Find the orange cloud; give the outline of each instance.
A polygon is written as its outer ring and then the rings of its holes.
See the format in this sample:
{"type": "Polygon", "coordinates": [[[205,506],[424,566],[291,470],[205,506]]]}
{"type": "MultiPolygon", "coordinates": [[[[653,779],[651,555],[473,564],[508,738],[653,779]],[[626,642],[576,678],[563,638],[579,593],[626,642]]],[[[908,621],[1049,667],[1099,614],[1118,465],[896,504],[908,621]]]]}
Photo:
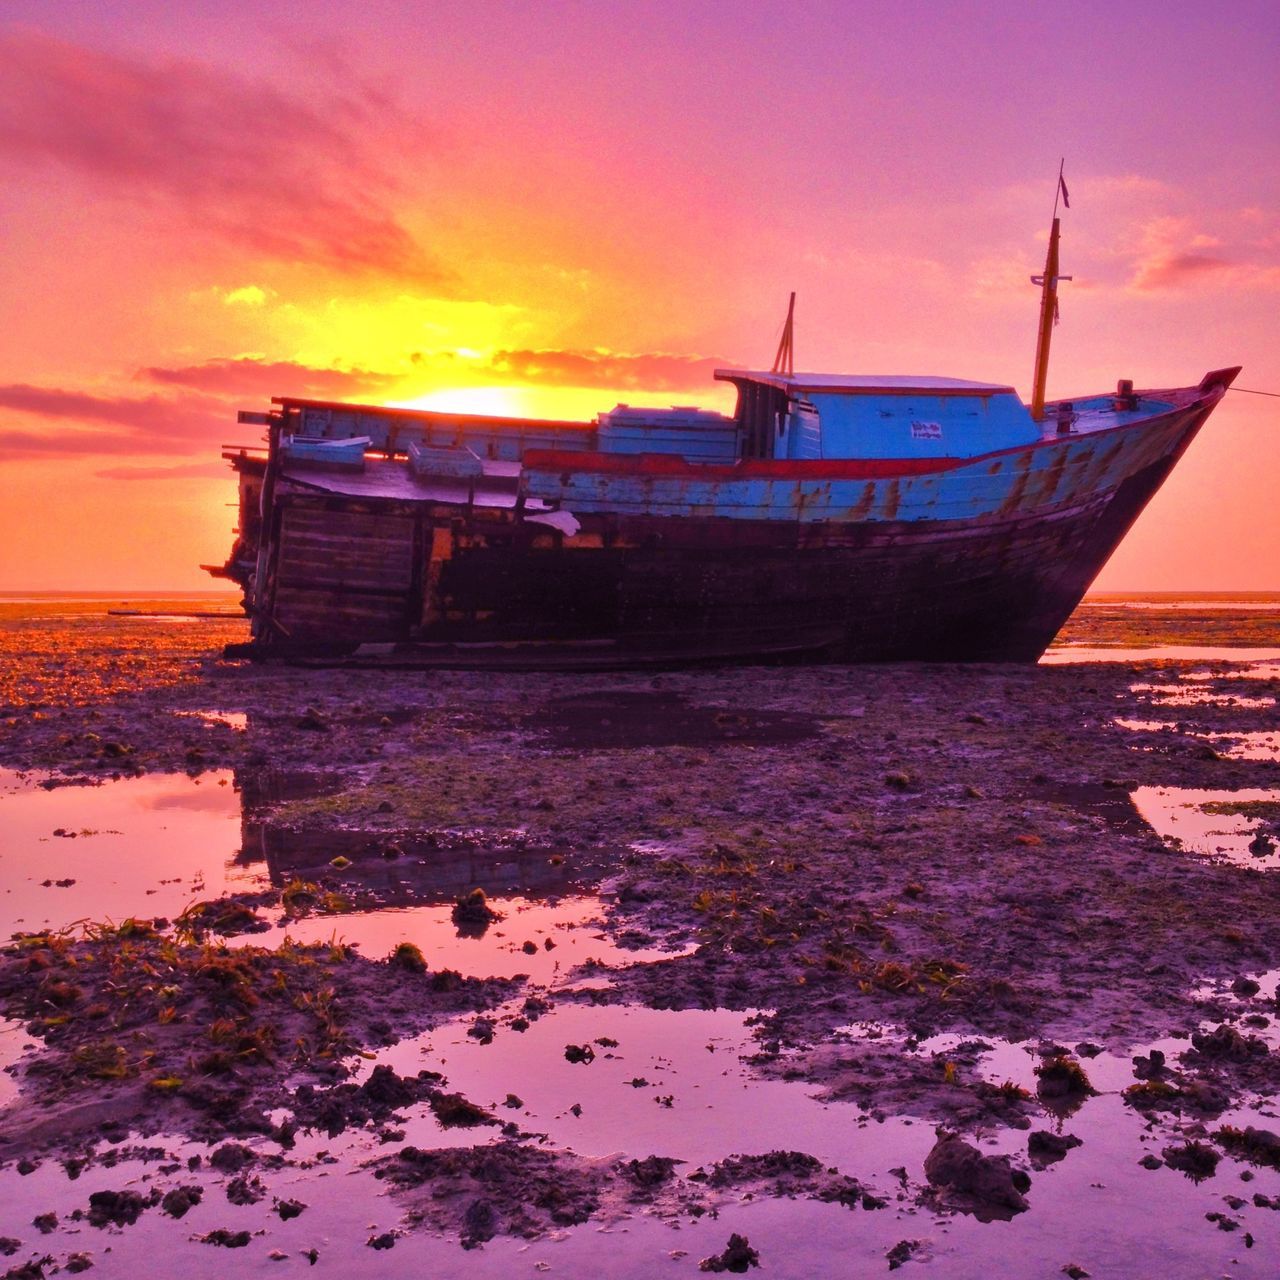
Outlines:
{"type": "MultiPolygon", "coordinates": [[[[111,395],[22,384],[0,385],[0,423],[5,425],[5,449],[7,457],[188,454],[214,449],[229,436],[235,439],[235,400],[240,397],[265,398],[274,395],[345,399],[374,397],[397,378],[363,369],[316,368],[296,361],[269,361],[244,357],[211,359],[198,364],[175,367],[152,366],[138,371],[134,378],[172,389],[176,394],[135,396],[111,395]],[[34,419],[58,423],[57,429],[33,430],[26,424],[34,419]],[[5,419],[27,420],[14,428],[5,419]]],[[[107,478],[152,478],[162,473],[154,468],[116,468],[107,478]]],[[[162,474],[205,475],[210,471],[166,467],[162,474]]]]}
{"type": "Polygon", "coordinates": [[[706,389],[714,369],[734,363],[721,358],[653,353],[627,354],[593,350],[554,350],[498,350],[481,368],[488,374],[523,382],[555,385],[649,390],[706,389]]]}
{"type": "Polygon", "coordinates": [[[396,116],[394,105],[352,79],[350,92],[325,84],[323,98],[312,103],[271,85],[189,60],[152,61],[91,49],[29,30],[0,32],[0,155],[12,165],[57,166],[110,195],[173,214],[204,236],[215,236],[270,259],[325,266],[343,272],[372,271],[438,281],[444,275],[397,218],[393,206],[401,187],[378,144],[390,121],[398,135],[421,141],[421,128],[396,116]]]}

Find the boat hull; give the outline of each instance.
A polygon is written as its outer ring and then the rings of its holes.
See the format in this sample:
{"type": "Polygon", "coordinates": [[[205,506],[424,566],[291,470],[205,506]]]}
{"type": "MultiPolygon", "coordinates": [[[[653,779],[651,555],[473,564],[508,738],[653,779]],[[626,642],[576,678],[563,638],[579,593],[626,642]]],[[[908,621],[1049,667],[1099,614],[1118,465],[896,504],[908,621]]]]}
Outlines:
{"type": "MultiPolygon", "coordinates": [[[[643,458],[592,473],[589,459],[562,476],[576,491],[571,529],[528,518],[520,503],[484,510],[337,494],[319,485],[277,493],[269,522],[253,644],[237,653],[367,665],[586,669],[770,659],[842,662],[918,661],[1031,662],[1039,658],[1223,394],[1216,387],[1210,395],[1185,393],[1175,411],[1119,430],[1057,441],[900,478],[879,467],[873,480],[832,474],[824,506],[811,500],[818,479],[758,483],[734,470],[716,491],[713,468],[699,470],[697,503],[671,467],[658,478],[643,458]],[[734,496],[737,505],[717,511],[705,492],[734,496]],[[788,519],[777,513],[790,491],[799,495],[788,519]],[[745,500],[759,492],[759,512],[745,500]]],[[[534,460],[530,474],[550,485],[548,463],[534,460]]]]}
{"type": "Polygon", "coordinates": [[[812,527],[802,541],[773,524],[667,518],[659,531],[643,520],[598,520],[605,541],[613,524],[618,538],[645,543],[625,549],[479,550],[453,558],[442,581],[456,620],[438,623],[420,638],[446,644],[606,640],[620,663],[790,654],[828,661],[1036,661],[1170,469],[1164,461],[1132,476],[1106,497],[1054,515],[995,521],[928,524],[898,522],[812,527]]]}

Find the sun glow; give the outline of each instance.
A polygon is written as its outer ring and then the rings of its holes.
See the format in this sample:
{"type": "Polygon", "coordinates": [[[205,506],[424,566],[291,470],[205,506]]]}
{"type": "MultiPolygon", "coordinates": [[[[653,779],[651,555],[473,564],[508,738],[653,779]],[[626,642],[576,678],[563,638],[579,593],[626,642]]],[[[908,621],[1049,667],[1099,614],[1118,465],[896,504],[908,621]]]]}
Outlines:
{"type": "Polygon", "coordinates": [[[705,393],[659,391],[650,392],[602,387],[570,387],[523,385],[440,388],[417,396],[386,401],[392,407],[451,413],[581,422],[590,422],[599,414],[619,404],[665,408],[677,403],[729,413],[733,410],[732,393],[722,384],[715,384],[705,393]]]}
{"type": "Polygon", "coordinates": [[[480,386],[476,387],[444,388],[414,398],[392,402],[394,407],[461,414],[502,417],[517,417],[532,416],[525,398],[518,389],[506,387],[480,386]]]}

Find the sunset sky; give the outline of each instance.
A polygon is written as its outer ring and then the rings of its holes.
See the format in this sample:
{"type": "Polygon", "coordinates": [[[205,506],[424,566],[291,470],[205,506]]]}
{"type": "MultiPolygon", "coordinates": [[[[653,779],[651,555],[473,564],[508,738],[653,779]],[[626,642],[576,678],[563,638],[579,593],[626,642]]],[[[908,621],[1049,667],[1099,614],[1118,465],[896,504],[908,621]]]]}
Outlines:
{"type": "MultiPolygon", "coordinates": [[[[218,446],[257,439],[234,415],[285,394],[584,419],[622,402],[731,407],[709,376],[716,364],[769,365],[790,290],[797,289],[796,367],[837,372],[940,374],[1011,382],[1029,397],[1038,298],[1027,277],[1041,268],[1059,157],[1064,155],[1072,207],[1064,215],[1062,324],[1056,332],[1049,395],[1096,394],[1126,376],[1141,386],[1188,385],[1216,366],[1243,364],[1240,386],[1280,393],[1280,7],[1272,0],[1139,0],[754,3],[526,3],[299,0],[98,0],[7,0],[0,8],[0,262],[1,590],[194,589],[214,585],[197,567],[227,554],[235,488],[218,446]]],[[[1110,589],[1280,589],[1280,400],[1232,392],[1097,584],[1110,589]]]]}

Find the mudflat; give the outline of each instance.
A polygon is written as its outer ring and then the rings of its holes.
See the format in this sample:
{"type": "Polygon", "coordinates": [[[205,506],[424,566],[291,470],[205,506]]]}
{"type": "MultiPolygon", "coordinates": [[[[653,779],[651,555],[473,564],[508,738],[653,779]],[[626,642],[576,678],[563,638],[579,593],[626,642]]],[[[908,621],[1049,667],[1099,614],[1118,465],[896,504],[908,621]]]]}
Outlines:
{"type": "Polygon", "coordinates": [[[1280,968],[1280,601],[1105,601],[1081,607],[1047,666],[756,667],[609,675],[317,670],[221,661],[221,645],[244,637],[241,620],[107,616],[101,603],[0,605],[0,826],[9,819],[0,1002],[10,1083],[0,1122],[0,1234],[18,1275],[88,1262],[109,1275],[160,1249],[196,1274],[328,1258],[346,1274],[386,1274],[386,1251],[444,1274],[749,1269],[799,1276],[922,1265],[931,1274],[1123,1274],[1159,1248],[1163,1276],[1266,1275],[1280,1243],[1280,1064],[1276,983],[1280,968]],[[146,821],[124,804],[146,794],[146,821]]]}

